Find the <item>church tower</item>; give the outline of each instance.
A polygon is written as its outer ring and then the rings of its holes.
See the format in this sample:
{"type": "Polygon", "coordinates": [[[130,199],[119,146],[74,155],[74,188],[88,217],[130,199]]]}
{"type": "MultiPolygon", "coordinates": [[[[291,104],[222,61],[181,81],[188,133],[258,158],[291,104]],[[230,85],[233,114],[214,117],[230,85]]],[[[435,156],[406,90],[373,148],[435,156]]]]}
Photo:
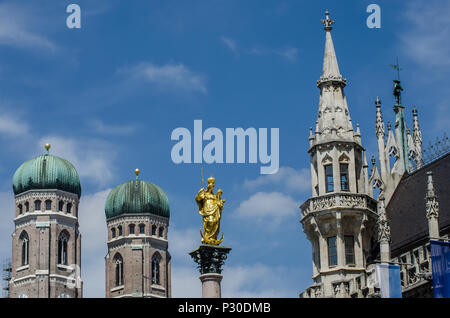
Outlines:
{"type": "Polygon", "coordinates": [[[139,179],[139,169],[135,169],[136,179],[122,184],[113,189],[108,195],[105,206],[105,211],[108,231],[107,254],[105,258],[106,284],[106,298],[129,297],[143,297],[166,298],[171,297],[171,257],[168,251],[168,238],[167,240],[170,212],[168,198],[162,189],[151,183],[139,179]]]}
{"type": "Polygon", "coordinates": [[[301,297],[349,297],[351,290],[357,288],[357,279],[365,278],[366,262],[370,252],[374,233],[373,229],[377,221],[377,203],[372,197],[369,185],[367,165],[364,148],[361,144],[361,137],[359,126],[354,130],[348,107],[344,89],[347,83],[340,73],[331,33],[334,22],[330,17],[327,9],[325,19],[320,21],[325,25],[325,48],[322,74],[317,83],[320,93],[319,104],[315,132],[311,128],[309,137],[312,186],[312,197],[301,206],[302,214],[301,221],[304,231],[312,245],[313,255],[313,276],[314,284],[303,293],[301,297]]]}
{"type": "Polygon", "coordinates": [[[77,298],[82,297],[82,282],[80,277],[81,257],[81,235],[78,229],[78,207],[81,194],[81,189],[79,177],[73,165],[64,159],[49,154],[50,145],[46,144],[47,153],[25,162],[16,171],[13,178],[13,186],[16,207],[14,221],[15,229],[12,235],[12,276],[10,282],[10,298],[77,298]]]}

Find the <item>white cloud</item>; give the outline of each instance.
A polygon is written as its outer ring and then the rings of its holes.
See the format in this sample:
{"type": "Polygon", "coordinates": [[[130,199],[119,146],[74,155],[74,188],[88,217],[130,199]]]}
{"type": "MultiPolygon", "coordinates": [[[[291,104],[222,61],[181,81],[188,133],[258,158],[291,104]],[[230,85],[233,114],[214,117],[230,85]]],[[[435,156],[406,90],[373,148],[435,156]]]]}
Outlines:
{"type": "Polygon", "coordinates": [[[17,137],[23,136],[27,134],[29,130],[28,124],[24,121],[19,119],[19,118],[9,115],[5,114],[0,114],[0,135],[3,134],[8,136],[17,137]]]}
{"type": "Polygon", "coordinates": [[[250,219],[253,221],[262,222],[266,222],[273,226],[277,226],[284,220],[290,218],[295,219],[299,204],[291,197],[279,192],[258,192],[250,197],[248,200],[242,202],[236,210],[235,212],[235,216],[245,219],[250,219]]]}
{"type": "Polygon", "coordinates": [[[176,90],[199,92],[205,94],[207,93],[206,80],[205,76],[199,73],[197,73],[191,70],[186,66],[180,63],[176,64],[168,64],[160,66],[148,62],[144,62],[132,67],[127,67],[119,69],[117,73],[126,75],[129,79],[142,82],[147,82],[156,85],[158,88],[171,91],[176,90]]]}
{"type": "MultiPolygon", "coordinates": [[[[258,263],[238,266],[231,266],[225,265],[222,273],[223,277],[221,285],[222,293],[222,297],[229,298],[260,298],[264,297],[271,298],[277,298],[298,297],[301,286],[300,276],[305,276],[300,268],[290,268],[282,266],[271,266],[258,263]]],[[[202,288],[199,278],[200,275],[193,263],[192,266],[172,266],[172,296],[178,298],[201,298],[202,288]]],[[[309,276],[303,279],[310,279],[309,276]]]]}
{"type": "Polygon", "coordinates": [[[290,167],[284,166],[286,167],[280,167],[278,172],[276,174],[259,176],[257,179],[251,180],[246,179],[244,182],[244,188],[251,190],[265,186],[271,186],[282,187],[288,191],[299,192],[304,192],[310,190],[311,186],[310,172],[309,169],[303,168],[299,170],[290,167]]]}
{"type": "Polygon", "coordinates": [[[36,20],[36,15],[18,6],[11,3],[2,3],[0,6],[0,45],[4,45],[19,48],[36,49],[48,51],[54,51],[57,47],[54,43],[44,36],[36,32],[35,29],[37,25],[36,20]]]}
{"type": "Polygon", "coordinates": [[[200,275],[198,269],[197,270],[195,264],[192,260],[191,266],[186,265],[182,266],[178,266],[172,262],[172,269],[171,273],[172,283],[172,297],[177,298],[200,298],[202,295],[202,287],[199,278],[200,275]]]}
{"type": "Polygon", "coordinates": [[[234,53],[237,58],[239,55],[239,49],[237,44],[233,39],[222,36],[221,39],[222,43],[233,53],[234,53]]]}
{"type": "Polygon", "coordinates": [[[82,235],[82,278],[84,282],[84,297],[92,298],[93,297],[105,297],[105,264],[104,257],[107,252],[107,236],[106,219],[104,209],[107,196],[111,189],[107,189],[90,195],[82,196],[79,209],[79,214],[80,232],[82,235]]]}
{"type": "Polygon", "coordinates": [[[3,264],[3,261],[7,259],[11,259],[11,245],[12,247],[11,235],[14,230],[14,225],[13,221],[15,208],[14,197],[12,190],[7,192],[0,192],[0,205],[1,209],[0,214],[2,220],[0,223],[0,264],[3,264]]]}
{"type": "Polygon", "coordinates": [[[106,124],[103,122],[99,120],[92,120],[88,122],[88,124],[94,131],[100,134],[107,135],[130,135],[134,133],[136,131],[137,127],[133,125],[112,125],[106,124]]]}
{"type": "Polygon", "coordinates": [[[187,263],[190,262],[191,259],[188,253],[192,251],[199,245],[200,241],[200,234],[199,229],[194,229],[190,228],[178,230],[176,227],[172,226],[169,229],[168,237],[169,241],[169,251],[173,258],[177,260],[178,262],[183,261],[187,263]]]}
{"type": "Polygon", "coordinates": [[[292,269],[282,266],[270,266],[260,263],[247,265],[224,267],[223,275],[222,292],[222,297],[239,298],[279,298],[298,297],[299,292],[296,279],[299,273],[294,273],[300,269],[292,269]]]}
{"type": "Polygon", "coordinates": [[[288,47],[280,49],[275,49],[264,47],[258,46],[256,46],[246,51],[249,54],[262,56],[273,55],[279,56],[290,62],[294,62],[297,61],[298,57],[298,49],[293,47],[288,47]]]}
{"type": "Polygon", "coordinates": [[[50,152],[67,160],[74,165],[80,177],[81,178],[85,178],[100,186],[104,186],[110,182],[114,176],[114,168],[113,163],[116,153],[109,144],[100,140],[90,139],[80,139],[57,136],[48,136],[40,138],[36,145],[38,149],[42,152],[42,145],[49,143],[52,145],[50,152]]]}
{"type": "Polygon", "coordinates": [[[290,62],[295,62],[298,58],[298,49],[294,47],[277,48],[277,49],[265,47],[266,46],[254,46],[250,48],[241,48],[234,39],[222,36],[221,41],[225,46],[228,49],[236,56],[234,57],[239,57],[240,53],[251,55],[266,56],[278,56],[290,62]]]}
{"type": "Polygon", "coordinates": [[[431,67],[437,71],[448,71],[450,66],[450,43],[448,40],[450,37],[450,20],[445,12],[450,12],[450,2],[446,1],[429,1],[425,2],[419,1],[409,1],[402,17],[405,23],[405,27],[400,31],[398,35],[401,41],[404,46],[403,51],[419,64],[427,67],[431,67]]]}

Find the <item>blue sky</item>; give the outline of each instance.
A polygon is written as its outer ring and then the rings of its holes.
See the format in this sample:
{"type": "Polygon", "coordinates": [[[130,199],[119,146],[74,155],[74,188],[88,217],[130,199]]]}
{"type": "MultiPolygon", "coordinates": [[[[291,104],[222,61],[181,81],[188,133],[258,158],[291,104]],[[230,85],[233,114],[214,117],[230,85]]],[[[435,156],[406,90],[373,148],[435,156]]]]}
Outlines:
{"type": "Polygon", "coordinates": [[[223,296],[294,297],[312,283],[311,247],[301,229],[299,205],[310,196],[308,144],[309,128],[316,122],[319,92],[315,84],[321,73],[325,36],[321,22],[326,8],[336,22],[332,33],[341,73],[349,81],[345,90],[353,123],[361,125],[362,141],[370,156],[376,154],[374,99],[380,96],[385,121],[394,122],[392,88],[393,71],[389,66],[399,56],[407,119],[411,126],[411,105],[417,106],[425,144],[449,130],[449,91],[445,85],[450,69],[450,22],[442,13],[450,10],[450,1],[340,1],[277,1],[271,0],[119,1],[115,0],[75,1],[0,1],[0,148],[0,201],[2,221],[0,225],[0,259],[10,256],[13,211],[12,175],[22,162],[44,152],[43,144],[52,143],[51,153],[72,161],[80,175],[83,192],[80,208],[80,230],[83,236],[82,274],[86,297],[104,297],[104,256],[106,252],[106,224],[104,214],[104,201],[111,188],[133,178],[133,169],[140,167],[142,179],[155,183],[166,191],[171,205],[169,248],[173,256],[172,273],[173,297],[198,297],[202,292],[197,270],[187,254],[200,243],[199,229],[202,224],[193,198],[201,185],[200,167],[204,168],[206,177],[213,173],[227,200],[222,221],[225,244],[233,249],[224,267],[223,296]],[[202,119],[204,128],[280,128],[280,169],[277,175],[261,176],[259,164],[175,165],[171,159],[171,132],[179,126],[192,130],[195,119],[202,119]],[[82,28],[78,30],[66,28],[66,7],[71,3],[80,4],[82,14],[82,28]],[[381,7],[381,29],[368,29],[366,6],[375,2],[381,7]]]}

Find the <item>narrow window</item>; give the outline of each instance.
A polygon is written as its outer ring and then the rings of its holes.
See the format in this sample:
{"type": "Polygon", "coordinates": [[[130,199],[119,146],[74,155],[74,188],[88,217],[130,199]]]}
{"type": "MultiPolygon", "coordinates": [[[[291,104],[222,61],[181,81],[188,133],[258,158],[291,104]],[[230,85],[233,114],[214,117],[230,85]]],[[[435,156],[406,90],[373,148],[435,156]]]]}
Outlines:
{"type": "Polygon", "coordinates": [[[51,206],[52,202],[51,200],[47,200],[46,199],[45,204],[46,211],[51,211],[51,206]]]}
{"type": "Polygon", "coordinates": [[[336,241],[336,237],[334,236],[335,237],[330,237],[327,239],[328,247],[328,254],[329,266],[336,266],[337,264],[337,254],[336,241]]]}
{"type": "Polygon", "coordinates": [[[69,213],[70,215],[72,208],[72,204],[70,203],[68,203],[66,209],[66,213],[69,213]]]}
{"type": "Polygon", "coordinates": [[[340,164],[340,172],[341,190],[344,191],[349,191],[348,172],[348,164],[340,164]]]}
{"type": "Polygon", "coordinates": [[[23,212],[23,208],[22,204],[20,204],[18,205],[19,213],[20,214],[24,213],[23,212]]]}
{"type": "Polygon", "coordinates": [[[155,254],[152,258],[152,284],[156,284],[159,285],[160,283],[160,260],[161,258],[159,254],[155,254]]]}
{"type": "Polygon", "coordinates": [[[144,224],[140,224],[139,227],[139,233],[141,234],[145,234],[145,225],[144,224]]]}
{"type": "Polygon", "coordinates": [[[326,187],[326,192],[333,192],[334,190],[333,172],[333,168],[331,164],[329,165],[325,165],[325,169],[326,187]]]}
{"type": "Polygon", "coordinates": [[[119,237],[123,235],[122,226],[118,226],[118,235],[119,237]]]}
{"type": "Polygon", "coordinates": [[[152,228],[152,236],[155,236],[156,234],[156,227],[157,229],[156,225],[153,225],[152,228]]]}
{"type": "Polygon", "coordinates": [[[59,212],[63,212],[64,204],[64,202],[63,201],[59,201],[58,206],[58,210],[59,212]]]}
{"type": "Polygon", "coordinates": [[[123,284],[123,260],[120,254],[116,254],[115,258],[115,286],[122,286],[123,284]]]}
{"type": "Polygon", "coordinates": [[[29,212],[29,207],[30,209],[29,205],[29,202],[26,202],[25,205],[25,212],[29,212]]]}
{"type": "Polygon", "coordinates": [[[21,261],[21,265],[24,266],[29,264],[29,238],[27,233],[25,232],[23,232],[20,237],[21,246],[22,250],[21,261]]]}
{"type": "Polygon", "coordinates": [[[35,203],[35,211],[40,211],[41,209],[41,202],[40,200],[36,200],[35,203]]]}
{"type": "Polygon", "coordinates": [[[159,237],[163,237],[163,229],[164,231],[163,227],[160,227],[159,230],[159,234],[158,232],[159,236],[158,234],[159,237]]]}
{"type": "Polygon", "coordinates": [[[58,264],[65,265],[69,264],[68,263],[68,257],[67,248],[68,236],[64,233],[62,233],[59,238],[58,241],[58,264]]]}
{"type": "Polygon", "coordinates": [[[135,232],[135,226],[134,224],[130,224],[129,227],[129,232],[130,236],[132,233],[134,236],[135,232]]]}
{"type": "Polygon", "coordinates": [[[354,249],[354,237],[352,236],[344,236],[345,244],[345,252],[346,264],[350,264],[354,265],[355,264],[354,249]]]}
{"type": "Polygon", "coordinates": [[[114,228],[111,229],[111,234],[112,238],[115,238],[116,236],[116,229],[114,228]]]}

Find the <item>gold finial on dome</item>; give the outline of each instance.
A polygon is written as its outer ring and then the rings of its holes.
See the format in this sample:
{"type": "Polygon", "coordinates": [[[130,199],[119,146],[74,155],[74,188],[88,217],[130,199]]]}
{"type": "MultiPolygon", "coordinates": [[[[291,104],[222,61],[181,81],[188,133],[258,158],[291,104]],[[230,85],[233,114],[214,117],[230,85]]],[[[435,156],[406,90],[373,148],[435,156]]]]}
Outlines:
{"type": "Polygon", "coordinates": [[[44,146],[47,151],[48,154],[49,152],[49,151],[51,147],[52,146],[48,143],[46,143],[45,146],[44,146]]]}
{"type": "Polygon", "coordinates": [[[135,175],[136,175],[136,179],[138,179],[140,173],[140,169],[136,168],[134,171],[135,175]]]}

